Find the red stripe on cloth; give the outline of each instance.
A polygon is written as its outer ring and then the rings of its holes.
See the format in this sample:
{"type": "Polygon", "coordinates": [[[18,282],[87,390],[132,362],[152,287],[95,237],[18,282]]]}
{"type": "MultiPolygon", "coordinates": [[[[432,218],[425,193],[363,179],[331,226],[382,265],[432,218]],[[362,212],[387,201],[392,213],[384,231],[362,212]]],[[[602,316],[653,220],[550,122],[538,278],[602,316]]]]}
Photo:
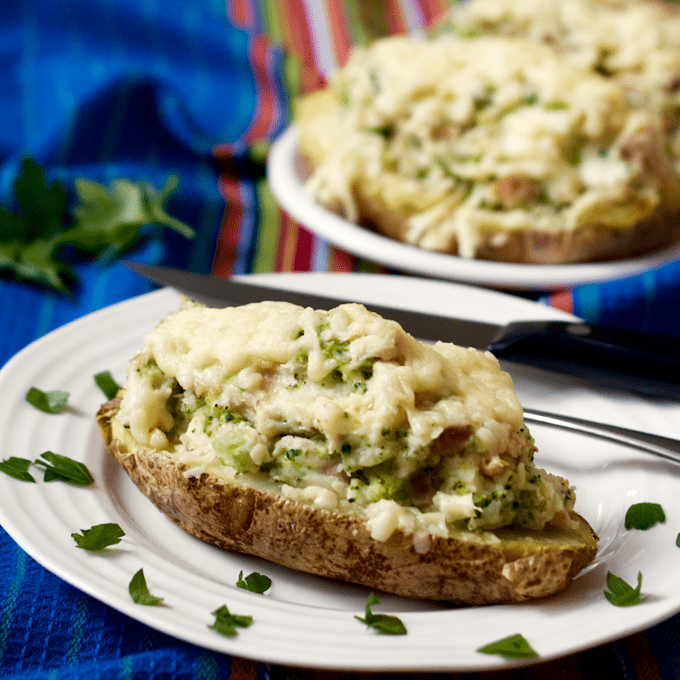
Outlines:
{"type": "Polygon", "coordinates": [[[285,213],[281,210],[274,266],[274,272],[301,272],[310,271],[312,267],[313,237],[310,232],[303,228],[285,213]]]}
{"type": "Polygon", "coordinates": [[[267,40],[262,36],[257,36],[250,42],[248,56],[256,86],[256,106],[251,123],[245,134],[245,140],[251,142],[259,140],[267,136],[271,128],[276,109],[280,110],[282,103],[274,99],[277,89],[271,79],[269,70],[267,66],[267,59],[271,48],[267,40]]]}
{"type": "Polygon", "coordinates": [[[664,676],[658,663],[655,659],[650,648],[646,632],[643,632],[632,635],[624,640],[625,645],[633,662],[638,680],[663,680],[664,676]]]}
{"type": "Polygon", "coordinates": [[[342,10],[342,4],[332,0],[325,0],[324,4],[325,6],[329,29],[329,36],[334,56],[334,60],[337,65],[341,66],[346,63],[351,47],[352,41],[348,29],[345,17],[342,10]]]}
{"type": "Polygon", "coordinates": [[[345,251],[333,247],[330,250],[328,260],[328,270],[335,273],[350,273],[354,271],[355,259],[354,257],[345,251]]]}
{"type": "Polygon", "coordinates": [[[229,676],[230,680],[256,680],[259,675],[259,662],[242,658],[241,657],[231,656],[230,659],[229,676]]]}
{"type": "Polygon", "coordinates": [[[573,299],[570,291],[566,290],[552,294],[548,298],[549,305],[554,308],[569,313],[573,313],[573,299]]]}
{"type": "Polygon", "coordinates": [[[227,277],[231,275],[233,270],[233,264],[236,259],[239,231],[243,214],[243,210],[240,203],[239,189],[238,182],[222,178],[219,181],[219,190],[225,201],[225,208],[216,245],[212,268],[212,274],[221,277],[227,277]]]}
{"type": "Polygon", "coordinates": [[[226,5],[227,17],[231,23],[242,28],[250,28],[253,21],[253,10],[251,2],[248,0],[226,0],[226,5]]]}
{"type": "Polygon", "coordinates": [[[449,3],[441,0],[419,0],[425,25],[429,25],[436,19],[442,15],[449,5],[449,3]]]}
{"type": "Polygon", "coordinates": [[[390,34],[398,34],[405,33],[407,29],[399,0],[383,0],[383,11],[387,22],[387,26],[390,34]]]}
{"type": "Polygon", "coordinates": [[[311,233],[297,224],[294,225],[297,231],[297,241],[293,263],[293,271],[300,272],[311,271],[312,265],[313,237],[311,233]]]}
{"type": "Polygon", "coordinates": [[[305,67],[303,66],[299,79],[298,89],[300,95],[324,88],[327,83],[325,77],[314,68],[305,67]]]}
{"type": "Polygon", "coordinates": [[[288,272],[292,271],[297,241],[297,234],[294,228],[295,224],[291,218],[284,212],[280,212],[280,217],[274,267],[274,272],[288,272]]]}
{"type": "Polygon", "coordinates": [[[306,65],[315,65],[315,59],[312,42],[310,36],[314,29],[308,23],[303,0],[287,0],[280,5],[282,30],[284,34],[282,38],[283,47],[289,53],[297,56],[306,65]]]}

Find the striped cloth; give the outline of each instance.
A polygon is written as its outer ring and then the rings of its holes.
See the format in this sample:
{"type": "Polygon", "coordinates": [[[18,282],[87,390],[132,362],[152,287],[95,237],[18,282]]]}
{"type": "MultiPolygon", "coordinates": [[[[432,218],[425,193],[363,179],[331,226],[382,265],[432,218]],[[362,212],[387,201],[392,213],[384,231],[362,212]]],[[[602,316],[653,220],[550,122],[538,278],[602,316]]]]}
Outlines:
{"type": "MultiPolygon", "coordinates": [[[[385,34],[416,29],[428,24],[444,9],[444,0],[225,0],[53,0],[4,3],[0,32],[0,199],[9,206],[22,155],[29,154],[68,188],[79,175],[105,183],[116,177],[146,180],[159,187],[167,175],[175,172],[182,181],[168,208],[172,214],[196,227],[199,237],[190,243],[173,233],[152,230],[130,255],[137,260],[220,274],[276,271],[382,271],[372,263],[359,260],[325,243],[278,211],[264,181],[262,162],[252,150],[276,137],[288,123],[291,97],[319,86],[333,65],[343,62],[351,46],[385,34]]],[[[368,680],[384,676],[287,668],[216,654],[166,636],[128,618],[75,589],[38,565],[0,530],[0,678],[181,678],[247,680],[368,680]]],[[[28,343],[72,319],[148,290],[148,285],[117,263],[74,263],[80,284],[74,301],[7,279],[0,279],[0,366],[28,343]]],[[[479,676],[491,679],[594,678],[677,678],[680,674],[680,619],[676,618],[642,633],[563,660],[479,676]]],[[[586,287],[548,298],[546,302],[613,322],[630,323],[630,310],[650,328],[660,318],[678,324],[662,305],[676,305],[677,268],[632,279],[624,288],[586,287]]],[[[412,674],[417,678],[457,678],[457,674],[412,674]]]]}

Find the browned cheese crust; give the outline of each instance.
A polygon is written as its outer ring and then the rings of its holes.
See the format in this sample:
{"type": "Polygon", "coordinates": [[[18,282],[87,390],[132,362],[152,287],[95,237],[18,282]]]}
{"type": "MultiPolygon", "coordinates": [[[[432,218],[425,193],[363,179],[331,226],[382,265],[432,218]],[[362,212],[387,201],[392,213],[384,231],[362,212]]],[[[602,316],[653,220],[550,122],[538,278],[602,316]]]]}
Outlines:
{"type": "Polygon", "coordinates": [[[453,538],[433,537],[427,552],[415,552],[413,536],[397,532],[386,542],[373,540],[361,519],[313,507],[252,488],[224,482],[205,473],[199,477],[187,477],[181,465],[163,451],[135,449],[132,438],[125,443],[112,439],[111,419],[118,411],[120,397],[102,406],[97,415],[97,422],[108,451],[119,462],[131,479],[158,509],[189,534],[221,548],[258,557],[299,571],[358,584],[410,598],[448,601],[456,604],[477,605],[520,602],[549,595],[564,589],[579,571],[593,560],[597,551],[597,537],[585,521],[575,514],[579,527],[574,531],[507,532],[500,544],[491,545],[453,538]]]}

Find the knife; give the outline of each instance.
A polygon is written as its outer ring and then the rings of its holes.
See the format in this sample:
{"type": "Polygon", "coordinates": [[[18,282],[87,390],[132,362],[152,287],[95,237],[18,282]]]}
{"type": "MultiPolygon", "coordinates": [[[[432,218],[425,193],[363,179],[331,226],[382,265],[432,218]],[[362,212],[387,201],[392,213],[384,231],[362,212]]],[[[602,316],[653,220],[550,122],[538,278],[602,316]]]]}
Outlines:
{"type": "MultiPolygon", "coordinates": [[[[491,351],[497,358],[579,378],[607,387],[675,401],[680,400],[680,338],[575,321],[529,320],[500,325],[366,303],[361,304],[385,318],[397,321],[407,332],[422,340],[433,341],[441,340],[491,351]]],[[[153,266],[127,261],[125,266],[159,285],[170,286],[199,302],[212,306],[224,306],[228,304],[245,304],[270,299],[275,299],[317,309],[328,309],[351,300],[248,283],[159,266],[153,266]]]]}

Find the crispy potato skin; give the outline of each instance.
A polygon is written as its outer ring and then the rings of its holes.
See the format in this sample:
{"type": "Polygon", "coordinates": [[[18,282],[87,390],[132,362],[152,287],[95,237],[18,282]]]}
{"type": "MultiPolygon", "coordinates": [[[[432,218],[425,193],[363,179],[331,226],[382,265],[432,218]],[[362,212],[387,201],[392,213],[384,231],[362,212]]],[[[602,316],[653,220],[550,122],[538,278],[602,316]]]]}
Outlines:
{"type": "Polygon", "coordinates": [[[594,559],[597,549],[597,538],[585,520],[575,515],[580,525],[572,533],[540,532],[543,539],[532,540],[529,532],[509,534],[498,547],[454,538],[432,537],[427,552],[416,552],[412,536],[397,532],[387,542],[373,540],[362,519],[312,507],[252,488],[226,483],[204,473],[199,479],[186,477],[181,466],[168,455],[160,451],[134,448],[131,442],[113,440],[111,420],[118,411],[119,397],[101,407],[97,415],[97,422],[107,449],[138,487],[158,509],[189,534],[223,549],[255,556],[299,571],[358,584],[410,598],[438,600],[464,605],[478,605],[520,602],[549,595],[564,589],[578,572],[594,559]]]}
{"type": "MultiPolygon", "coordinates": [[[[597,223],[585,224],[572,231],[517,230],[500,235],[496,233],[482,233],[474,254],[474,259],[522,264],[553,265],[615,260],[643,255],[671,245],[680,240],[680,214],[661,206],[645,220],[624,228],[597,223]]],[[[296,119],[298,130],[298,151],[300,164],[308,176],[326,157],[328,147],[332,148],[333,120],[331,116],[333,109],[339,105],[333,90],[326,89],[313,92],[299,99],[296,104],[296,119]]],[[[352,187],[359,214],[359,224],[394,240],[406,243],[408,215],[387,204],[380,195],[380,187],[367,182],[352,187]]],[[[447,254],[458,255],[458,242],[454,235],[445,248],[438,251],[447,254]]],[[[337,205],[325,205],[326,208],[343,216],[337,205]]]]}

